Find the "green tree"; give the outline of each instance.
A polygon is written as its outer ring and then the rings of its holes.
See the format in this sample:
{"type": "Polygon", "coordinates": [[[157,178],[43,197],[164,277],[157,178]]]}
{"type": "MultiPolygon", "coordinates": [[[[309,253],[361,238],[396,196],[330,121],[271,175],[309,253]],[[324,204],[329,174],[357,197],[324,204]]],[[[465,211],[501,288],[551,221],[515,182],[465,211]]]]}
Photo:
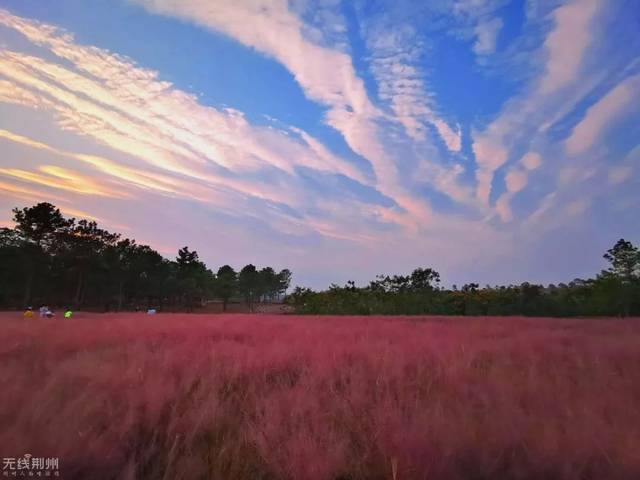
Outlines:
{"type": "Polygon", "coordinates": [[[83,303],[89,280],[89,276],[100,268],[102,256],[106,249],[114,246],[121,235],[112,233],[98,227],[96,221],[79,220],[76,224],[72,225],[64,235],[64,254],[70,259],[69,263],[76,274],[76,285],[73,297],[75,307],[79,308],[83,303]]]}
{"type": "Polygon", "coordinates": [[[186,246],[179,250],[176,260],[178,279],[178,286],[181,303],[191,310],[195,301],[199,298],[200,302],[209,289],[212,279],[212,275],[204,263],[200,261],[196,251],[190,251],[186,246]]]}
{"type": "Polygon", "coordinates": [[[58,208],[49,203],[43,202],[34,206],[21,209],[15,208],[12,211],[14,215],[12,220],[16,223],[15,230],[20,237],[23,264],[25,279],[23,299],[23,304],[31,303],[32,298],[32,290],[36,273],[44,274],[48,268],[49,253],[57,246],[60,235],[68,230],[73,224],[73,220],[65,219],[58,208]]]}
{"type": "Polygon", "coordinates": [[[430,268],[417,268],[410,274],[409,281],[410,289],[414,291],[421,291],[432,290],[437,287],[440,281],[440,276],[438,272],[430,268]]]}
{"type": "Polygon", "coordinates": [[[276,291],[277,295],[282,296],[286,295],[286,291],[287,291],[290,285],[292,276],[292,272],[287,269],[283,269],[277,274],[276,281],[277,286],[276,291]]]}
{"type": "Polygon", "coordinates": [[[267,299],[272,301],[276,294],[277,288],[277,277],[273,267],[263,267],[258,273],[258,279],[257,298],[266,301],[267,299]]]}
{"type": "Polygon", "coordinates": [[[115,245],[108,245],[103,252],[103,263],[107,272],[108,283],[111,288],[111,294],[115,297],[118,311],[122,309],[124,304],[131,296],[129,290],[132,285],[132,272],[134,265],[134,259],[139,247],[133,240],[127,239],[118,241],[115,245]]]}
{"type": "Polygon", "coordinates": [[[23,237],[16,230],[8,228],[0,228],[0,304],[5,305],[18,305],[21,301],[24,305],[23,293],[26,280],[25,264],[29,261],[26,251],[23,237]]]}
{"type": "Polygon", "coordinates": [[[226,311],[229,299],[236,293],[238,286],[238,275],[232,267],[228,265],[224,265],[218,269],[216,277],[216,294],[223,300],[223,311],[226,311]]]}
{"type": "Polygon", "coordinates": [[[59,233],[63,232],[74,224],[73,220],[65,219],[60,210],[50,203],[42,202],[32,207],[28,207],[21,209],[15,208],[12,210],[14,215],[13,220],[16,224],[15,229],[22,237],[25,241],[33,243],[44,250],[49,251],[56,243],[59,233]]]}
{"type": "Polygon", "coordinates": [[[593,283],[593,308],[600,311],[613,309],[616,314],[627,316],[638,309],[640,301],[640,250],[629,241],[621,239],[602,256],[610,263],[610,268],[602,272],[593,283]]]}
{"type": "Polygon", "coordinates": [[[250,311],[253,311],[253,305],[259,286],[259,275],[255,265],[249,264],[243,267],[238,276],[238,289],[249,307],[250,311]]]}
{"type": "MultiPolygon", "coordinates": [[[[225,310],[229,298],[237,292],[237,275],[230,266],[221,267],[219,280],[198,257],[198,253],[186,247],[180,249],[175,261],[167,260],[152,248],[103,229],[95,222],[64,217],[56,207],[48,203],[41,203],[30,207],[13,210],[16,226],[12,228],[0,228],[0,306],[23,306],[38,298],[54,306],[68,305],[74,301],[76,305],[91,307],[103,306],[108,310],[115,304],[117,309],[142,305],[164,307],[182,306],[191,309],[196,302],[216,294],[223,298],[225,310]]],[[[268,266],[258,273],[252,265],[243,275],[244,296],[250,304],[261,295],[270,298],[288,287],[290,275],[277,274],[268,266]]]]}
{"type": "Polygon", "coordinates": [[[640,277],[640,250],[630,242],[620,238],[612,248],[608,250],[603,256],[611,264],[609,272],[625,282],[632,282],[640,277]]]}

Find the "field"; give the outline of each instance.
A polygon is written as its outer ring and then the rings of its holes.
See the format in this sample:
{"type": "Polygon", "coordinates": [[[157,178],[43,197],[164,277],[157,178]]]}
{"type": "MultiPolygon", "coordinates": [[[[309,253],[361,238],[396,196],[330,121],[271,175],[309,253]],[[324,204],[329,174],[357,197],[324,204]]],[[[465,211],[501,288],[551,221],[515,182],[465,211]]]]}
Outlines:
{"type": "Polygon", "coordinates": [[[0,355],[2,378],[0,393],[0,456],[59,457],[60,478],[255,479],[353,480],[358,479],[640,479],[640,319],[582,319],[398,317],[304,317],[271,315],[79,314],[73,319],[23,320],[18,313],[1,313],[0,318],[0,355]]]}

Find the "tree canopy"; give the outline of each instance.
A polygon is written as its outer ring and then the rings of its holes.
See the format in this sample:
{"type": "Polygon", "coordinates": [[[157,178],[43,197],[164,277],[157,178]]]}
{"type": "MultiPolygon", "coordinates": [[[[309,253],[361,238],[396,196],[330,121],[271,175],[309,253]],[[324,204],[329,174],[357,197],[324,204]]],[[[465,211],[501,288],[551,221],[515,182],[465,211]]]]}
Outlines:
{"type": "Polygon", "coordinates": [[[328,290],[318,292],[305,288],[296,287],[288,299],[299,313],[320,314],[394,314],[499,315],[522,315],[537,316],[640,315],[640,256],[637,248],[631,242],[621,239],[603,255],[611,266],[592,279],[576,279],[566,284],[544,286],[525,282],[518,285],[480,287],[479,283],[469,283],[460,287],[440,288],[440,274],[431,268],[418,268],[408,275],[379,275],[365,287],[359,288],[351,280],[344,286],[332,285],[328,290]]]}
{"type": "MultiPolygon", "coordinates": [[[[13,210],[14,228],[0,228],[0,307],[20,307],[43,303],[52,305],[112,310],[153,307],[190,310],[209,301],[220,300],[224,311],[230,301],[244,301],[252,310],[256,302],[267,302],[282,299],[290,286],[292,274],[288,269],[277,271],[269,266],[259,268],[249,263],[238,271],[225,263],[214,273],[201,259],[198,252],[186,246],[178,250],[175,260],[168,260],[151,247],[102,228],[94,221],[66,217],[52,204],[40,203],[31,207],[13,210]]],[[[546,286],[525,282],[518,285],[480,287],[479,283],[468,283],[461,287],[443,288],[439,272],[429,267],[417,268],[407,275],[379,275],[365,287],[358,287],[351,281],[344,286],[332,285],[327,290],[318,292],[298,286],[286,300],[300,313],[329,314],[427,314],[482,315],[579,316],[588,315],[640,315],[640,250],[630,241],[621,238],[602,256],[610,265],[593,278],[546,286]]]]}
{"type": "Polygon", "coordinates": [[[216,274],[201,260],[198,253],[186,246],[178,251],[175,260],[168,260],[152,248],[102,228],[94,221],[64,217],[58,208],[49,203],[40,203],[31,207],[13,210],[14,228],[0,228],[0,306],[21,307],[34,304],[45,304],[80,308],[113,309],[154,307],[189,310],[210,300],[221,299],[225,308],[230,300],[245,297],[249,302],[280,299],[290,285],[291,273],[287,268],[278,273],[271,267],[265,267],[259,271],[252,265],[248,265],[240,271],[255,271],[256,278],[247,283],[246,275],[241,278],[230,265],[221,266],[216,274]]]}

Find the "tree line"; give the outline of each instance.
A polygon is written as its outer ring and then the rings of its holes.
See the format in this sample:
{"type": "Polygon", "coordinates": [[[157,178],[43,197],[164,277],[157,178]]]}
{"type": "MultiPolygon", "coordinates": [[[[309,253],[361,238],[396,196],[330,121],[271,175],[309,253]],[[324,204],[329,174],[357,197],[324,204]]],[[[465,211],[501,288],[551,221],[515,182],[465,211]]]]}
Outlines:
{"type": "Polygon", "coordinates": [[[539,316],[619,316],[640,315],[640,253],[638,247],[621,238],[603,257],[609,262],[609,268],[601,272],[593,279],[576,279],[571,282],[545,286],[526,282],[519,285],[480,287],[478,283],[470,283],[461,287],[441,288],[439,273],[431,268],[418,268],[409,275],[380,275],[364,287],[358,287],[351,281],[344,286],[332,285],[328,290],[317,292],[309,289],[297,287],[287,299],[298,312],[310,314],[355,314],[360,315],[381,314],[404,315],[429,314],[458,315],[516,315],[539,316]]]}
{"type": "MultiPolygon", "coordinates": [[[[291,272],[286,269],[277,272],[271,267],[257,268],[250,263],[237,272],[229,265],[222,266],[214,273],[200,259],[197,252],[185,247],[179,250],[174,260],[166,259],[151,247],[100,228],[94,221],[64,217],[58,208],[49,203],[40,203],[35,206],[13,210],[14,228],[0,228],[0,306],[21,308],[39,304],[115,310],[151,307],[188,310],[214,299],[222,301],[224,311],[230,301],[243,301],[252,309],[256,302],[282,299],[291,283],[291,272]]],[[[610,267],[593,278],[545,286],[526,282],[519,285],[480,287],[477,282],[443,289],[439,273],[431,268],[418,268],[408,275],[380,275],[363,288],[350,281],[345,286],[332,285],[325,292],[298,287],[285,299],[298,313],[319,314],[371,314],[524,315],[537,316],[640,315],[640,251],[632,242],[621,239],[603,255],[610,267]]]]}
{"type": "Polygon", "coordinates": [[[100,228],[96,222],[83,219],[65,218],[57,207],[47,202],[13,211],[14,228],[0,228],[0,306],[22,308],[29,305],[42,304],[113,310],[154,307],[164,309],[192,309],[208,300],[221,299],[225,311],[229,300],[245,301],[251,310],[256,301],[272,301],[283,296],[290,285],[291,272],[286,269],[276,272],[271,266],[258,269],[250,263],[237,272],[230,265],[224,265],[215,273],[200,260],[197,252],[185,247],[179,250],[174,261],[167,259],[151,247],[100,228]]]}

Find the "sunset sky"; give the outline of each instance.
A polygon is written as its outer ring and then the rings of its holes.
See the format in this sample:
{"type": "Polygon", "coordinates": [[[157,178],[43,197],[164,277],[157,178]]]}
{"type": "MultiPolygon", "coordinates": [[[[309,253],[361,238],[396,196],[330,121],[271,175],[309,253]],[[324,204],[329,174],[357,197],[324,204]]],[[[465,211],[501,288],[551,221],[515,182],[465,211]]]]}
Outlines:
{"type": "Polygon", "coordinates": [[[621,237],[640,242],[640,21],[638,0],[511,1],[501,0],[319,0],[0,0],[0,225],[11,225],[11,208],[49,200],[70,216],[94,219],[107,228],[150,245],[171,259],[184,244],[196,249],[213,270],[226,263],[238,268],[247,263],[292,269],[295,284],[317,287],[354,280],[360,284],[380,273],[404,274],[419,266],[436,268],[447,285],[464,283],[557,282],[595,275],[604,265],[601,254],[621,237]]]}

